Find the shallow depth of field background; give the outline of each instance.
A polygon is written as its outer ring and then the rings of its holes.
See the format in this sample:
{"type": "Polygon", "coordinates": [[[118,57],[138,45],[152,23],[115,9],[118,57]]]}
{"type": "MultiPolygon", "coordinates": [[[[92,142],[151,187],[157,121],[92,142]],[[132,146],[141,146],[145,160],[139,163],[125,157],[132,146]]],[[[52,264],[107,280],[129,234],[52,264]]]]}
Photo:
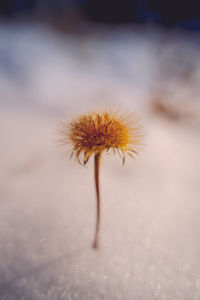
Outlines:
{"type": "Polygon", "coordinates": [[[55,10],[44,1],[33,11],[33,4],[23,10],[1,7],[0,32],[0,162],[0,300],[196,300],[200,300],[200,164],[199,160],[200,134],[200,43],[197,17],[190,22],[174,21],[169,24],[161,20],[156,13],[143,13],[142,6],[130,24],[118,19],[108,23],[106,17],[100,22],[94,10],[88,8],[84,14],[70,1],[63,11],[55,10]],[[135,161],[128,159],[123,167],[119,157],[104,153],[100,177],[102,204],[102,218],[99,250],[92,249],[95,220],[95,195],[92,158],[85,168],[69,159],[69,153],[63,159],[63,149],[57,145],[59,120],[65,119],[69,120],[78,114],[98,109],[112,109],[124,112],[135,111],[140,116],[145,132],[145,147],[135,161]]]}

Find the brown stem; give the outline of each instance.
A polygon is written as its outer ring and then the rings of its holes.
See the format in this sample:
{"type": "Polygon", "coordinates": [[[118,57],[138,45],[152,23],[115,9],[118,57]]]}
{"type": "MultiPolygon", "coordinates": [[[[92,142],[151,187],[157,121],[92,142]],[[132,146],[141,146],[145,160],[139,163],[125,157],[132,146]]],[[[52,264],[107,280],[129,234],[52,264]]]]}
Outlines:
{"type": "Polygon", "coordinates": [[[96,226],[94,240],[93,244],[93,248],[98,248],[98,236],[100,224],[100,198],[99,181],[99,175],[100,163],[101,153],[96,153],[94,159],[94,173],[95,179],[96,197],[96,201],[97,199],[96,206],[96,226]]]}

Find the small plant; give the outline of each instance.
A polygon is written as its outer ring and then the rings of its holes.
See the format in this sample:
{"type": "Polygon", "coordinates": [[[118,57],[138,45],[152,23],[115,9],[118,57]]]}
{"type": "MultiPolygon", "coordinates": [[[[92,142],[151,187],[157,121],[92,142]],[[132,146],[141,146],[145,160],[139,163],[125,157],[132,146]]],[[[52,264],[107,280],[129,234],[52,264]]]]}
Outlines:
{"type": "Polygon", "coordinates": [[[119,114],[115,112],[103,111],[105,112],[92,112],[81,115],[68,124],[67,122],[63,121],[60,131],[61,137],[60,141],[63,145],[70,144],[72,145],[71,153],[71,157],[75,156],[75,159],[81,164],[86,165],[92,155],[94,155],[94,173],[96,193],[97,202],[97,206],[96,224],[93,248],[98,248],[98,236],[100,225],[100,200],[99,177],[100,163],[103,151],[107,151],[112,150],[115,155],[116,151],[122,158],[122,162],[124,165],[126,154],[135,159],[135,154],[138,154],[137,149],[141,145],[142,133],[138,120],[134,114],[119,114]]]}

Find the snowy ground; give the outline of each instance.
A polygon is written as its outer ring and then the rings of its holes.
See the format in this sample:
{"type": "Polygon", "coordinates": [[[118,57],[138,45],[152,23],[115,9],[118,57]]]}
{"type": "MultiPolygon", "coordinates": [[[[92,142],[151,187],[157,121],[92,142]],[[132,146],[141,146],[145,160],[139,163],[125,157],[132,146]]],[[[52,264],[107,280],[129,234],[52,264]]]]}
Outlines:
{"type": "Polygon", "coordinates": [[[199,160],[200,138],[200,117],[199,86],[200,74],[199,45],[195,38],[161,32],[111,28],[107,31],[103,28],[74,36],[59,34],[44,27],[27,24],[6,25],[1,23],[0,32],[0,129],[1,142],[0,153],[1,160],[0,181],[0,300],[155,300],[200,300],[200,294],[200,165],[199,160]],[[96,251],[91,248],[93,238],[95,217],[95,197],[92,159],[85,168],[68,159],[62,159],[62,150],[56,146],[58,120],[97,108],[108,108],[138,111],[146,132],[145,148],[136,161],[128,160],[123,168],[120,159],[111,155],[104,155],[101,171],[102,205],[102,220],[100,236],[100,249],[96,251]],[[155,110],[154,100],[166,102],[169,110],[155,110]]]}

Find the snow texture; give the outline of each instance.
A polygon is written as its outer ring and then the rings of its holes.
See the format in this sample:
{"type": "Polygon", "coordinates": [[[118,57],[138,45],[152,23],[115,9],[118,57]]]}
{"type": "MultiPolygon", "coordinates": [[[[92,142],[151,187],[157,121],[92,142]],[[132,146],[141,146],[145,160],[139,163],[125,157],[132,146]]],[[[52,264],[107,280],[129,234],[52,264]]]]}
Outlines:
{"type": "Polygon", "coordinates": [[[60,34],[41,25],[25,24],[0,24],[0,133],[1,139],[0,156],[1,160],[0,177],[0,300],[200,300],[200,174],[199,151],[200,147],[199,92],[200,67],[199,52],[200,46],[195,36],[151,30],[127,28],[105,28],[91,29],[78,35],[60,34]],[[129,158],[123,167],[118,156],[104,154],[101,169],[102,218],[99,250],[92,249],[95,220],[95,196],[92,158],[85,168],[66,157],[62,159],[62,150],[56,145],[58,120],[99,108],[119,109],[123,111],[136,111],[140,115],[145,131],[145,147],[135,162],[129,158]],[[166,99],[180,117],[171,119],[170,114],[155,111],[152,100],[158,96],[166,99]]]}

